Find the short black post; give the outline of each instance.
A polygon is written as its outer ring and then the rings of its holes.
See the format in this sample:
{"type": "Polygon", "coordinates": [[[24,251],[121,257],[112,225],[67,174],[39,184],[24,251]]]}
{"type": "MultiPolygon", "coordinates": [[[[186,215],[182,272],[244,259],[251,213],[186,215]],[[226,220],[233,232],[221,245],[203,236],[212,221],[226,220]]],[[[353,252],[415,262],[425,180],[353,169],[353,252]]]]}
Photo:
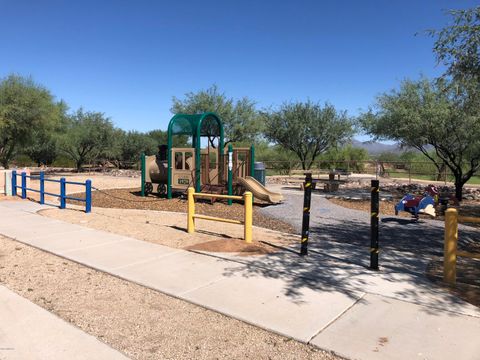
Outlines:
{"type": "Polygon", "coordinates": [[[379,244],[379,180],[371,180],[371,234],[370,257],[370,268],[373,270],[378,270],[379,268],[378,264],[379,244]]]}
{"type": "Polygon", "coordinates": [[[300,255],[303,256],[308,255],[308,244],[309,230],[310,210],[311,202],[312,180],[312,174],[307,172],[304,185],[304,201],[303,212],[302,227],[301,244],[301,248],[300,255]]]}

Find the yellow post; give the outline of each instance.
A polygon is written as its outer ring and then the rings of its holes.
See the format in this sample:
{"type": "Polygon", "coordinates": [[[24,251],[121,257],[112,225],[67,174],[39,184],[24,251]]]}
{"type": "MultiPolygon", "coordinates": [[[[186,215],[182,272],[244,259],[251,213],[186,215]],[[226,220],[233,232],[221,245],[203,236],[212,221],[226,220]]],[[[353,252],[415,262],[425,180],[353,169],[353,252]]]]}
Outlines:
{"type": "Polygon", "coordinates": [[[193,187],[189,187],[187,191],[188,206],[187,217],[187,232],[190,233],[194,233],[195,231],[194,217],[195,213],[195,206],[194,193],[195,191],[193,187]]]}
{"type": "Polygon", "coordinates": [[[253,201],[253,197],[252,193],[248,191],[244,193],[244,206],[245,210],[244,227],[244,238],[247,244],[252,242],[252,227],[253,207],[252,205],[253,201]]]}
{"type": "Polygon", "coordinates": [[[456,281],[456,264],[457,252],[458,230],[458,214],[456,209],[447,209],[445,212],[445,217],[444,260],[444,267],[443,278],[445,282],[451,285],[455,285],[456,281]]]}

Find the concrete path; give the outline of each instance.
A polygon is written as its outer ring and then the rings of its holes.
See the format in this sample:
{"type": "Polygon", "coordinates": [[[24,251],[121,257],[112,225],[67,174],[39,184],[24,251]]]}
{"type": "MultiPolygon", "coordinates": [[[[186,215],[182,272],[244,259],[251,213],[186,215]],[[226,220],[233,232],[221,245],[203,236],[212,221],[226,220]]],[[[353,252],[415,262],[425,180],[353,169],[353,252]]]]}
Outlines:
{"type": "Polygon", "coordinates": [[[301,341],[308,342],[350,358],[361,359],[477,359],[480,352],[480,309],[447,294],[421,278],[414,272],[404,272],[396,268],[388,268],[377,273],[368,270],[360,264],[333,256],[331,252],[318,251],[303,259],[288,251],[260,257],[242,257],[215,255],[206,255],[170,248],[62,222],[35,214],[42,206],[29,202],[0,202],[0,234],[100,270],[143,285],[301,341]]]}
{"type": "Polygon", "coordinates": [[[51,360],[78,359],[128,359],[125,356],[77,328],[2,286],[0,286],[0,359],[47,359],[51,360]]]}

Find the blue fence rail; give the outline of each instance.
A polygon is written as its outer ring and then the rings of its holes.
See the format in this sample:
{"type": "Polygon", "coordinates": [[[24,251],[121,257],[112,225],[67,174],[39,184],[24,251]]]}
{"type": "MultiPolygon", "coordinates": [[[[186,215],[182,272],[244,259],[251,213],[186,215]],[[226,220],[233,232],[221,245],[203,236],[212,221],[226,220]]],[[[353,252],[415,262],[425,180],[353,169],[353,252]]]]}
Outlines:
{"type": "Polygon", "coordinates": [[[60,198],[60,209],[66,209],[66,199],[85,202],[85,213],[91,213],[91,190],[92,189],[91,180],[86,180],[85,183],[81,182],[68,181],[64,178],[60,178],[60,180],[46,179],[44,172],[40,172],[38,176],[28,175],[24,172],[19,174],[16,170],[12,170],[12,195],[17,197],[17,189],[21,190],[21,199],[27,199],[27,191],[35,192],[40,194],[40,204],[45,204],[45,195],[55,196],[60,198]],[[85,199],[73,197],[66,194],[67,184],[85,186],[85,199]],[[59,183],[60,189],[60,194],[50,193],[45,191],[45,182],[59,183]],[[27,178],[39,180],[39,189],[27,188],[27,178]],[[17,185],[17,177],[21,177],[21,181],[20,185],[17,185]]]}

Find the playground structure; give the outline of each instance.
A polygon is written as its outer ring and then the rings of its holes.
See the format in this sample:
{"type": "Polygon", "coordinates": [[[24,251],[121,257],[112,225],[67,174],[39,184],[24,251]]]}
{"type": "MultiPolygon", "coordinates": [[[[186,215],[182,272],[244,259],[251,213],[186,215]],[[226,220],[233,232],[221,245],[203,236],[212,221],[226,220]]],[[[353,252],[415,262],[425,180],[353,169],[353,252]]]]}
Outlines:
{"type": "Polygon", "coordinates": [[[424,195],[417,196],[410,194],[406,194],[399,202],[395,207],[395,213],[397,216],[400,211],[404,211],[408,212],[417,219],[420,214],[426,214],[435,217],[436,215],[435,207],[438,203],[438,192],[437,188],[433,185],[428,185],[425,190],[424,195]]]}
{"type": "MultiPolygon", "coordinates": [[[[220,194],[239,195],[248,190],[258,199],[271,203],[280,203],[283,199],[281,194],[272,192],[267,189],[259,182],[253,178],[255,150],[253,145],[248,148],[234,148],[231,144],[225,150],[223,125],[219,116],[211,112],[200,114],[176,114],[169,122],[167,144],[159,146],[159,154],[149,156],[142,156],[142,196],[153,192],[156,183],[158,194],[167,196],[170,200],[175,192],[184,192],[190,187],[194,187],[196,193],[206,192],[220,194]],[[185,135],[190,137],[191,147],[173,147],[173,137],[177,135],[185,135]]],[[[230,205],[232,199],[228,199],[230,205]]]]}

